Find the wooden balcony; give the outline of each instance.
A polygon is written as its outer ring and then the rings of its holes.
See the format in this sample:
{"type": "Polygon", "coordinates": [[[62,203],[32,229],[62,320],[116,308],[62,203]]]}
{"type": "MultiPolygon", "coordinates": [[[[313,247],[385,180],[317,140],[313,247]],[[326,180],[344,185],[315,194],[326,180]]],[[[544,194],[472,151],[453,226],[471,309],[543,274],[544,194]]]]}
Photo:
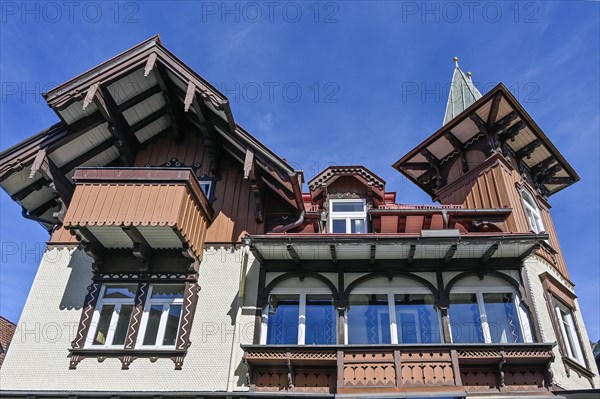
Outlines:
{"type": "Polygon", "coordinates": [[[76,170],[73,179],[76,183],[73,198],[64,218],[63,225],[80,239],[86,247],[86,251],[99,263],[106,254],[118,251],[131,253],[135,257],[141,259],[143,264],[147,264],[158,252],[171,257],[176,252],[191,260],[202,258],[203,245],[208,225],[212,219],[212,210],[192,170],[188,168],[81,168],[76,170]]]}
{"type": "Polygon", "coordinates": [[[299,392],[357,394],[377,394],[389,392],[424,393],[435,393],[445,396],[460,396],[466,393],[497,393],[508,392],[547,393],[550,385],[549,364],[552,359],[552,344],[541,344],[471,345],[438,344],[434,345],[328,346],[244,346],[244,360],[248,366],[247,380],[251,390],[266,392],[299,392]]]}

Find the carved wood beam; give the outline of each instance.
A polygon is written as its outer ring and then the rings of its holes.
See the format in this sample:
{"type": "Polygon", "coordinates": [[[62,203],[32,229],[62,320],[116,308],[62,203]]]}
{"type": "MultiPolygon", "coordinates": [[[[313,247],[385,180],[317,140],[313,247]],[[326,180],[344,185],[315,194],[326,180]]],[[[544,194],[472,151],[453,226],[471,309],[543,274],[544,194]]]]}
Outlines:
{"type": "Polygon", "coordinates": [[[442,184],[441,168],[439,159],[432,154],[429,150],[425,149],[424,148],[421,152],[421,153],[433,167],[435,171],[436,179],[436,187],[441,187],[443,183],[442,184]]]}
{"type": "Polygon", "coordinates": [[[74,190],[74,186],[50,158],[47,154],[47,148],[43,148],[38,151],[33,162],[29,177],[31,178],[38,172],[48,180],[50,181],[49,186],[57,192],[62,202],[68,206],[70,203],[74,190]]]}
{"type": "Polygon", "coordinates": [[[246,151],[243,168],[244,174],[244,179],[248,179],[253,180],[256,178],[255,172],[256,168],[256,164],[253,151],[249,149],[246,150],[246,151]]]}
{"type": "Polygon", "coordinates": [[[531,175],[534,181],[538,181],[538,176],[542,174],[556,161],[554,157],[550,156],[536,164],[531,167],[530,170],[531,175]]]}
{"type": "Polygon", "coordinates": [[[463,166],[463,172],[468,172],[469,168],[467,161],[466,154],[463,143],[451,132],[449,131],[444,133],[444,137],[450,142],[452,146],[459,154],[461,158],[463,166]]]}
{"type": "Polygon", "coordinates": [[[517,151],[516,150],[515,157],[516,158],[519,165],[525,158],[529,159],[535,150],[535,149],[541,145],[541,141],[537,139],[535,139],[535,140],[526,145],[522,148],[517,151]]]}
{"type": "Polygon", "coordinates": [[[294,262],[294,263],[299,264],[300,262],[300,258],[297,252],[292,244],[288,244],[287,246],[287,250],[289,254],[294,262]]]}
{"type": "Polygon", "coordinates": [[[211,165],[210,166],[211,173],[218,174],[219,162],[221,155],[221,144],[218,133],[215,127],[215,123],[204,101],[205,100],[198,100],[196,92],[196,88],[190,81],[186,94],[186,98],[184,101],[184,111],[192,106],[199,124],[198,126],[203,137],[204,145],[208,148],[211,165]],[[189,97],[189,93],[193,93],[190,99],[189,97]],[[185,104],[189,101],[188,105],[185,104]]]}
{"type": "Polygon", "coordinates": [[[195,261],[201,259],[197,259],[196,254],[192,250],[189,245],[186,239],[181,232],[177,227],[173,227],[172,229],[174,233],[178,238],[182,244],[181,249],[181,255],[191,261],[189,266],[191,270],[195,261]]]}
{"type": "Polygon", "coordinates": [[[258,260],[261,265],[265,263],[266,260],[265,259],[261,252],[255,247],[252,246],[250,249],[255,259],[258,260]]]}
{"type": "Polygon", "coordinates": [[[452,259],[454,255],[457,250],[457,244],[452,244],[448,250],[447,251],[444,258],[444,263],[449,263],[452,259]]]}
{"type": "Polygon", "coordinates": [[[430,168],[431,166],[429,163],[425,162],[410,162],[402,165],[400,166],[404,169],[422,170],[426,170],[430,168]]]}
{"type": "Polygon", "coordinates": [[[543,181],[546,184],[571,184],[575,181],[570,177],[549,177],[543,181]]]}
{"type": "Polygon", "coordinates": [[[499,247],[499,243],[495,243],[489,247],[482,256],[481,258],[481,262],[484,263],[488,262],[497,251],[499,247]]]}
{"type": "Polygon", "coordinates": [[[133,245],[132,252],[134,256],[142,261],[141,271],[148,271],[148,264],[152,257],[152,248],[147,241],[135,226],[122,227],[123,232],[128,236],[131,241],[133,245]]]}
{"type": "Polygon", "coordinates": [[[508,148],[506,144],[509,140],[514,141],[516,137],[521,130],[526,127],[525,121],[520,121],[503,132],[498,135],[498,139],[500,144],[501,149],[504,155],[508,155],[508,148]]]}
{"type": "Polygon", "coordinates": [[[106,249],[98,239],[89,231],[87,227],[79,226],[75,231],[76,235],[80,242],[82,242],[84,248],[84,252],[94,260],[91,268],[95,271],[99,271],[101,265],[104,258],[106,254],[106,249]]]}
{"type": "Polygon", "coordinates": [[[264,183],[260,174],[258,177],[250,181],[250,187],[253,194],[254,201],[255,205],[255,220],[259,223],[263,223],[264,217],[263,194],[265,190],[264,187],[264,183]]]}
{"type": "Polygon", "coordinates": [[[514,111],[513,111],[508,114],[495,123],[491,130],[496,136],[503,134],[504,132],[518,116],[516,112],[514,111]]]}
{"type": "Polygon", "coordinates": [[[499,106],[502,98],[502,93],[497,93],[493,98],[489,114],[488,113],[487,126],[491,130],[496,122],[497,115],[499,110],[499,106]]]}
{"type": "MultiPolygon", "coordinates": [[[[180,106],[180,103],[176,94],[175,90],[166,70],[163,65],[157,64],[155,71],[155,75],[163,94],[163,98],[169,108],[169,114],[173,124],[176,141],[180,141],[183,136],[183,126],[184,116],[180,106]]],[[[150,63],[151,59],[148,60],[150,63]]]]}
{"type": "Polygon", "coordinates": [[[336,249],[336,245],[334,244],[330,244],[330,250],[331,258],[333,263],[337,263],[338,261],[336,249]]]}
{"type": "Polygon", "coordinates": [[[537,242],[526,250],[518,259],[519,262],[522,262],[541,247],[541,243],[537,242]]]}
{"type": "Polygon", "coordinates": [[[135,156],[139,148],[139,142],[135,136],[130,134],[130,127],[122,113],[119,110],[114,100],[106,88],[97,83],[90,87],[86,96],[83,107],[85,109],[90,102],[93,101],[108,124],[111,134],[115,137],[122,160],[127,165],[133,164],[135,156]]]}
{"type": "Polygon", "coordinates": [[[469,118],[473,121],[479,130],[479,132],[485,136],[487,140],[489,146],[491,150],[497,148],[496,138],[494,133],[492,129],[489,129],[487,124],[476,112],[472,112],[474,113],[469,114],[469,118]]]}
{"type": "Polygon", "coordinates": [[[407,258],[407,263],[412,263],[414,259],[414,257],[416,250],[416,244],[411,244],[407,258]]]}

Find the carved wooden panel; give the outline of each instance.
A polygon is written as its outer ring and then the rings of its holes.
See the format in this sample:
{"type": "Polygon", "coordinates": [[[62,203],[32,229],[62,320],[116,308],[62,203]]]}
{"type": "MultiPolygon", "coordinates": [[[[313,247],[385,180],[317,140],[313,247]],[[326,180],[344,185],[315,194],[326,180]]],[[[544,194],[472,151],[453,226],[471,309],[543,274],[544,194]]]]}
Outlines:
{"type": "Polygon", "coordinates": [[[190,335],[197,302],[198,294],[200,288],[196,282],[186,282],[185,289],[182,312],[179,327],[179,335],[177,339],[176,350],[186,350],[190,344],[190,335]]]}
{"type": "Polygon", "coordinates": [[[492,390],[498,391],[497,385],[498,381],[497,375],[494,369],[488,368],[461,368],[461,377],[464,388],[469,392],[489,391],[492,390]]]}
{"type": "Polygon", "coordinates": [[[92,318],[98,298],[100,291],[101,284],[98,282],[93,282],[88,288],[88,293],[84,301],[83,311],[81,317],[77,333],[75,339],[71,344],[73,349],[81,349],[84,347],[86,338],[88,334],[92,318]]]}
{"type": "Polygon", "coordinates": [[[149,287],[149,283],[144,282],[138,285],[135,300],[135,305],[132,312],[130,322],[127,333],[125,345],[125,349],[131,349],[135,348],[137,337],[147,295],[149,287]]]}

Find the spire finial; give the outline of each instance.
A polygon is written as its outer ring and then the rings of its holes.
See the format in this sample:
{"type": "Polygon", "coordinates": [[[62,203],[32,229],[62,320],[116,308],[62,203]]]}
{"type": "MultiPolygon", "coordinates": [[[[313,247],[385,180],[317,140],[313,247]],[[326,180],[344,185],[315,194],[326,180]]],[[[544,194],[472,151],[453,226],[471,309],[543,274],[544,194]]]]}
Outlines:
{"type": "Polygon", "coordinates": [[[467,75],[469,78],[472,77],[472,72],[468,71],[470,72],[467,72],[467,75]]]}
{"type": "Polygon", "coordinates": [[[457,56],[456,55],[453,59],[453,60],[455,63],[458,68],[458,60],[459,60],[457,56]]]}

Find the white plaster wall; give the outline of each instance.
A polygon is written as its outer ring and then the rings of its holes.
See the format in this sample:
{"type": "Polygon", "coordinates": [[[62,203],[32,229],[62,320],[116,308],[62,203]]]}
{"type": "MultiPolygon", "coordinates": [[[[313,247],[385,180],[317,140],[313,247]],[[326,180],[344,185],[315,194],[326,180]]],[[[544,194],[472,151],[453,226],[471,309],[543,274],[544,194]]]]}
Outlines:
{"type": "Polygon", "coordinates": [[[242,353],[239,342],[251,343],[254,329],[254,311],[258,270],[258,262],[249,261],[248,288],[245,293],[246,303],[239,321],[243,331],[234,344],[234,322],[237,312],[237,298],[241,261],[241,249],[210,248],[205,251],[205,258],[200,267],[199,282],[201,289],[191,335],[191,344],[181,370],[175,370],[171,359],[158,359],[154,364],[144,358],[134,360],[129,370],[121,370],[120,360],[108,358],[100,364],[95,358],[84,359],[75,370],[69,370],[68,350],[78,324],[87,287],[91,282],[91,261],[81,250],[67,249],[47,249],[40,265],[22,314],[10,351],[0,371],[1,390],[25,390],[58,391],[67,390],[102,391],[226,391],[229,375],[231,354],[234,354],[235,382],[237,389],[243,389],[245,369],[240,366],[242,353]]]}
{"type": "MultiPolygon", "coordinates": [[[[526,288],[531,295],[534,309],[531,310],[536,313],[538,322],[538,327],[543,342],[557,342],[557,337],[552,324],[551,318],[545,298],[543,294],[544,290],[539,276],[547,271],[558,280],[564,283],[567,288],[571,285],[561,277],[548,263],[537,257],[533,256],[525,260],[525,283],[526,288]]],[[[554,378],[554,383],[567,390],[580,389],[587,389],[592,388],[588,379],[578,375],[578,373],[572,370],[567,375],[567,370],[564,365],[557,345],[553,349],[555,360],[551,366],[554,378]]],[[[590,345],[587,345],[589,340],[585,326],[582,321],[582,317],[577,300],[575,302],[576,306],[575,315],[583,344],[582,348],[584,355],[590,362],[592,370],[597,374],[594,380],[594,388],[600,387],[600,379],[598,376],[598,371],[595,365],[590,345]]]]}

